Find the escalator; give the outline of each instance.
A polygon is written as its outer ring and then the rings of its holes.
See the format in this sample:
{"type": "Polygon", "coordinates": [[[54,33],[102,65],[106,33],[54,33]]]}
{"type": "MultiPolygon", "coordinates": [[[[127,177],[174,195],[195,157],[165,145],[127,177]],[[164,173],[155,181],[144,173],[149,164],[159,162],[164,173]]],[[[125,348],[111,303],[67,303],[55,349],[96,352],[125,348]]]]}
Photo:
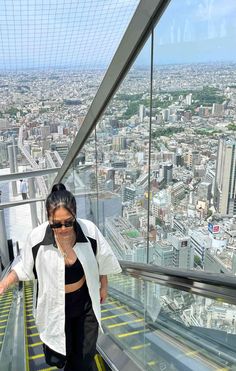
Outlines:
{"type": "MultiPolygon", "coordinates": [[[[193,284],[193,277],[189,278],[184,283],[184,274],[182,273],[181,281],[177,282],[177,277],[173,280],[176,284],[171,283],[171,275],[161,285],[154,280],[155,274],[161,282],[160,273],[156,274],[156,268],[144,266],[142,275],[133,267],[135,274],[133,278],[123,263],[123,274],[110,277],[109,284],[109,297],[101,307],[102,319],[102,324],[105,334],[100,334],[98,341],[98,351],[102,354],[95,357],[97,371],[114,370],[123,370],[127,371],[140,370],[150,371],[179,370],[183,371],[198,370],[210,371],[217,370],[231,371],[236,370],[236,336],[232,326],[226,329],[226,319],[223,328],[219,319],[217,324],[215,318],[210,324],[211,312],[207,313],[206,309],[214,310],[215,306],[235,310],[235,281],[227,278],[224,283],[225,287],[217,286],[216,282],[203,293],[193,294],[198,281],[193,284]],[[190,308],[192,308],[190,318],[194,317],[191,325],[186,320],[190,308]],[[149,270],[152,274],[152,282],[146,282],[146,276],[149,270]],[[193,313],[194,307],[198,308],[199,316],[197,312],[193,313]],[[201,318],[202,324],[196,325],[201,318]],[[205,316],[208,321],[203,321],[205,316]],[[191,292],[188,291],[191,284],[191,292]]],[[[3,362],[6,351],[1,348],[1,370],[16,370],[13,366],[9,367],[10,362],[15,365],[21,362],[22,366],[18,370],[37,371],[56,370],[57,368],[48,366],[45,362],[42,346],[33,317],[33,282],[25,282],[22,290],[17,290],[16,286],[0,297],[0,310],[1,342],[5,349],[9,348],[10,341],[12,337],[12,347],[8,352],[9,357],[15,354],[19,359],[7,362],[3,362]],[[19,358],[20,348],[24,349],[24,360],[19,358]],[[23,323],[24,327],[18,330],[18,324],[23,323]],[[8,366],[2,368],[3,364],[8,366]]],[[[212,275],[207,281],[213,280],[212,275]]],[[[192,276],[198,274],[190,272],[192,276]]]]}
{"type": "Polygon", "coordinates": [[[25,331],[26,355],[27,369],[30,371],[46,371],[57,370],[57,367],[49,367],[45,362],[45,360],[42,346],[42,342],[39,337],[39,336],[33,315],[33,286],[32,281],[24,282],[24,311],[25,331]]]}
{"type": "Polygon", "coordinates": [[[13,296],[14,288],[11,288],[1,296],[0,297],[0,352],[1,350],[5,333],[9,317],[10,311],[12,304],[13,300],[13,296]]]}

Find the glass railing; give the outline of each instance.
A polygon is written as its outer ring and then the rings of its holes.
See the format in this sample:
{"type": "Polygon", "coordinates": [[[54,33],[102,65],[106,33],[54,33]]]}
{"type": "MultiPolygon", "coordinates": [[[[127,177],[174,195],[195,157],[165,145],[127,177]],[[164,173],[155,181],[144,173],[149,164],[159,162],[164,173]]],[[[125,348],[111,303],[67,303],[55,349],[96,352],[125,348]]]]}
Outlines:
{"type": "Polygon", "coordinates": [[[207,274],[204,281],[197,272],[192,276],[186,272],[176,276],[175,269],[165,273],[161,268],[151,266],[125,263],[123,269],[123,274],[114,276],[110,280],[109,300],[102,306],[102,322],[105,332],[119,348],[123,353],[127,355],[143,370],[236,370],[236,338],[235,315],[236,307],[235,292],[236,286],[233,279],[221,283],[216,276],[207,274]]]}
{"type": "MultiPolygon", "coordinates": [[[[216,278],[210,276],[206,289],[202,289],[202,295],[196,293],[198,285],[204,286],[204,282],[195,275],[187,277],[187,273],[178,276],[174,270],[164,273],[155,267],[125,263],[121,262],[124,274],[111,277],[109,281],[109,298],[102,306],[102,325],[106,335],[101,335],[98,344],[98,350],[102,342],[102,336],[110,339],[100,351],[109,365],[121,370],[125,368],[117,368],[117,361],[120,366],[126,357],[136,370],[226,370],[234,370],[236,366],[236,350],[235,345],[236,331],[234,322],[235,304],[235,283],[228,281],[216,284],[216,278]],[[122,354],[119,360],[112,358],[112,351],[106,348],[108,343],[113,350],[116,345],[122,354]]],[[[19,364],[24,367],[25,362],[22,351],[25,343],[24,330],[22,326],[24,313],[21,294],[15,292],[8,319],[5,336],[0,354],[1,364],[5,366],[19,364]]],[[[0,316],[5,315],[1,309],[0,316]]],[[[32,360],[37,357],[31,355],[32,360]]],[[[26,311],[26,316],[31,313],[26,311]]]]}

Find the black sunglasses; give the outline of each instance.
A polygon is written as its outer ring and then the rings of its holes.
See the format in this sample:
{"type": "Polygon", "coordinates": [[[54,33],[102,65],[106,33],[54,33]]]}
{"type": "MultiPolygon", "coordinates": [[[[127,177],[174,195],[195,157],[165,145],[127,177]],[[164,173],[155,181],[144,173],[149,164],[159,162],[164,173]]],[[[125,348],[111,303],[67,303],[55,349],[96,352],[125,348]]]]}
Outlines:
{"type": "Polygon", "coordinates": [[[76,219],[72,219],[72,220],[65,221],[64,223],[59,222],[57,223],[53,223],[51,224],[50,222],[50,227],[53,229],[57,229],[62,228],[62,226],[66,227],[67,228],[73,227],[75,220],[76,219]]]}

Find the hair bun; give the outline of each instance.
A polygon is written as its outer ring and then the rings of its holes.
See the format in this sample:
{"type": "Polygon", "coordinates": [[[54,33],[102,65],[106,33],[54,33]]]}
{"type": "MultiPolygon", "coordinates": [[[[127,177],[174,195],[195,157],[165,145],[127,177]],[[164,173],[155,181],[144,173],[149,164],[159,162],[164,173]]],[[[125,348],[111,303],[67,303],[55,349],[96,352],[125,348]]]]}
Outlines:
{"type": "Polygon", "coordinates": [[[52,193],[60,191],[65,191],[66,189],[65,185],[61,183],[59,183],[54,185],[53,186],[51,192],[52,193]]]}

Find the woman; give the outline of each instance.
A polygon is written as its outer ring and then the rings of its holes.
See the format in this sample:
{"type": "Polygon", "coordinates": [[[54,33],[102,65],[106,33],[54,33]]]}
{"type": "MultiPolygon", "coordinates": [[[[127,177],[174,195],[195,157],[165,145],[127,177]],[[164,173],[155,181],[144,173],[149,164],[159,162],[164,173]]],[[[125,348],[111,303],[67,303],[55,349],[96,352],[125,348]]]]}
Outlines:
{"type": "Polygon", "coordinates": [[[65,371],[92,370],[98,332],[98,324],[101,328],[101,319],[100,304],[105,301],[107,294],[107,274],[122,272],[120,266],[110,247],[96,226],[88,220],[76,219],[76,202],[74,196],[67,190],[63,184],[58,184],[53,186],[51,193],[46,200],[46,208],[49,222],[44,223],[33,230],[29,236],[28,240],[19,260],[14,264],[10,273],[0,284],[0,294],[4,292],[11,284],[20,280],[26,280],[35,279],[35,317],[36,323],[44,349],[46,361],[49,365],[55,365],[59,368],[65,367],[65,371]]]}

